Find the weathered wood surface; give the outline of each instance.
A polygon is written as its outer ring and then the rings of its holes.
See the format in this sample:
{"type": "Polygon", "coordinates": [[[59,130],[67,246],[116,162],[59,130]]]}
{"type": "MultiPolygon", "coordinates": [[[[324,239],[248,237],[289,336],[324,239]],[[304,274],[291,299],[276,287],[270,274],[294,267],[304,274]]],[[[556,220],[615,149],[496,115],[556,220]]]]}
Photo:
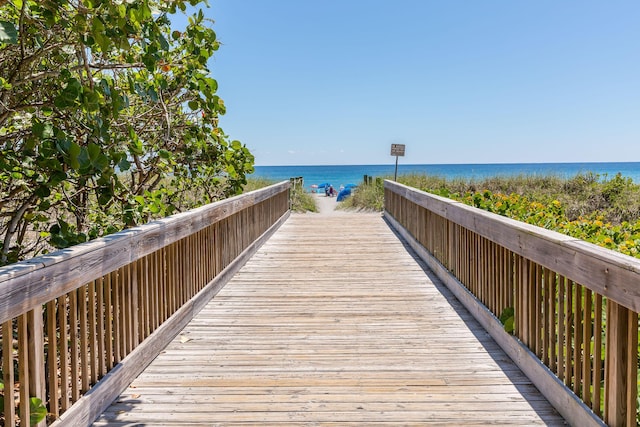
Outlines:
{"type": "Polygon", "coordinates": [[[409,253],[378,214],[293,215],[282,227],[97,421],[95,425],[401,425],[564,425],[564,421],[450,292],[409,253]]]}

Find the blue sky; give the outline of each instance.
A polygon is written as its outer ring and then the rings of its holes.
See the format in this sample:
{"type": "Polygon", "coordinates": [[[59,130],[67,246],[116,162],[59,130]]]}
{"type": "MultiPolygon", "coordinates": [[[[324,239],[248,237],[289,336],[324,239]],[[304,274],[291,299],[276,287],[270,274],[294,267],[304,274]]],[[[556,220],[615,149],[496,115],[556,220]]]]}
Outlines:
{"type": "Polygon", "coordinates": [[[211,7],[204,10],[223,45],[209,65],[228,110],[220,124],[228,135],[245,143],[256,157],[256,165],[382,164],[392,162],[390,144],[406,144],[406,155],[400,162],[410,164],[622,161],[640,161],[640,1],[457,0],[320,0],[210,0],[211,7]]]}

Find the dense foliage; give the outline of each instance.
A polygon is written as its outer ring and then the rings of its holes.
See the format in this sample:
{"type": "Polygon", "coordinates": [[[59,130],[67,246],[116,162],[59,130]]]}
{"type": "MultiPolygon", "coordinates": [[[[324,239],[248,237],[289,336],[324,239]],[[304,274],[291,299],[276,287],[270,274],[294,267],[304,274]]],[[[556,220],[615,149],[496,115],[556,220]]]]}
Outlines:
{"type": "Polygon", "coordinates": [[[185,29],[172,29],[171,19],[202,0],[0,0],[0,266],[44,252],[53,247],[62,248],[240,192],[247,173],[253,170],[253,156],[239,141],[231,141],[218,126],[218,117],[225,112],[224,102],[217,95],[217,82],[210,75],[207,63],[220,44],[201,10],[189,17],[185,29]]]}

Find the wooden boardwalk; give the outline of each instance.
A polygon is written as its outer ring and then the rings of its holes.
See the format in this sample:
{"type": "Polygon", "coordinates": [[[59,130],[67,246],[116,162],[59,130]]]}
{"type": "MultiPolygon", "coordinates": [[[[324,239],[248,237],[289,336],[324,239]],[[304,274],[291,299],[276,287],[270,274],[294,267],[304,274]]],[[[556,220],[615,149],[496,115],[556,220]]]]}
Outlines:
{"type": "Polygon", "coordinates": [[[564,425],[564,421],[448,290],[405,248],[379,214],[313,214],[293,215],[212,301],[97,421],[95,425],[149,426],[322,425],[564,425]]]}

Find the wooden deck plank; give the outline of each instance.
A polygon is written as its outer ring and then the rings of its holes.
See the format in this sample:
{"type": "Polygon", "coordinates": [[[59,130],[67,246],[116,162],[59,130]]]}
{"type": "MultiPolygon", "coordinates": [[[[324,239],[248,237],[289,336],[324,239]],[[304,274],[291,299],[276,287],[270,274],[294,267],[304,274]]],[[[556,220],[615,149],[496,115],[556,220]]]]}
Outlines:
{"type": "Polygon", "coordinates": [[[565,425],[564,421],[448,290],[410,254],[377,213],[375,214],[293,215],[170,345],[96,422],[95,426],[116,425],[327,425],[565,425]]]}

